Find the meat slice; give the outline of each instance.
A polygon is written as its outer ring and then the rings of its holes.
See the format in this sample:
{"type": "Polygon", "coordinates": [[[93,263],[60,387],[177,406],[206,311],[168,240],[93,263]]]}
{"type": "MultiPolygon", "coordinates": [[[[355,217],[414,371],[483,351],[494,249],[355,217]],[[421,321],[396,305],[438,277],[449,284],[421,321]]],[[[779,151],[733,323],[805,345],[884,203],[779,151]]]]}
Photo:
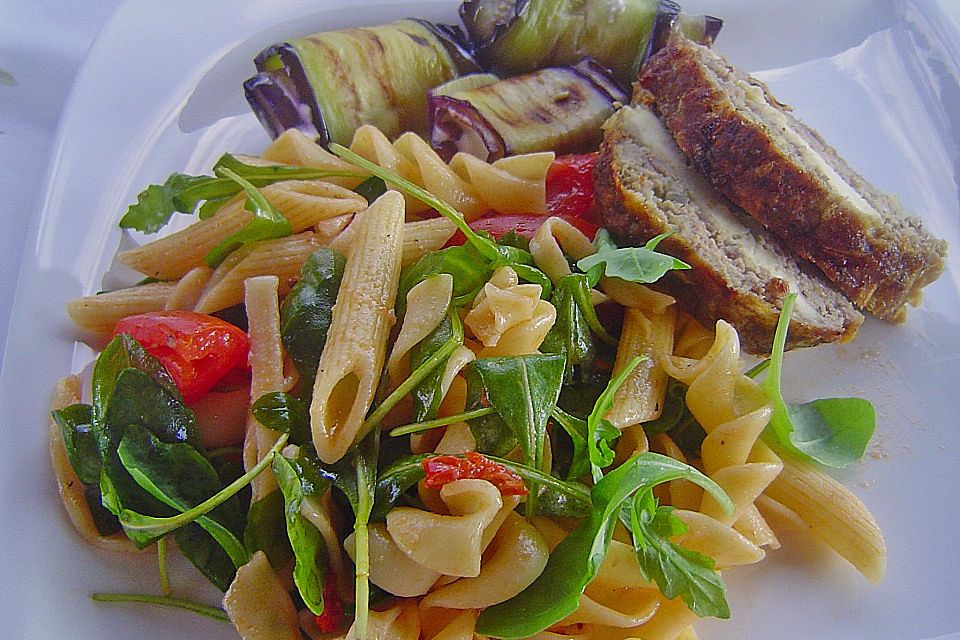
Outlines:
{"type": "Polygon", "coordinates": [[[671,271],[658,285],[679,299],[699,320],[709,326],[722,317],[738,330],[744,350],[760,355],[769,352],[783,299],[790,291],[798,294],[788,336],[788,349],[852,338],[863,319],[850,302],[826,282],[815,268],[796,259],[770,233],[716,191],[703,176],[689,166],[667,130],[651,108],[643,104],[623,107],[607,121],[595,175],[595,185],[605,225],[619,241],[638,245],[658,234],[674,229],[676,233],[662,242],[659,249],[690,263],[691,270],[671,271]]]}
{"type": "Polygon", "coordinates": [[[798,254],[816,264],[857,306],[895,323],[905,320],[905,304],[919,304],[921,289],[942,274],[947,243],[928,234],[918,218],[906,212],[894,198],[884,194],[855,172],[817,133],[793,117],[761,82],[733,68],[718,53],[678,36],[649,60],[640,76],[641,85],[654,95],[656,107],[680,148],[693,163],[720,191],[786,242],[798,254]]]}

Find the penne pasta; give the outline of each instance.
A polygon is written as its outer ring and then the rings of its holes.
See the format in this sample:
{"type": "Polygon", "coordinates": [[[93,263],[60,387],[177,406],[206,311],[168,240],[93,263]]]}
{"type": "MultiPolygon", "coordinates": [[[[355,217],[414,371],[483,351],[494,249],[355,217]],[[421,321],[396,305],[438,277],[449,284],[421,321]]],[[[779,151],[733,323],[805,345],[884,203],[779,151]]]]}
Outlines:
{"type": "Polygon", "coordinates": [[[111,333],[119,320],[128,316],[147,312],[164,310],[177,288],[177,282],[156,282],[86,297],[71,301],[66,306],[67,314],[81,329],[96,333],[111,333]]]}

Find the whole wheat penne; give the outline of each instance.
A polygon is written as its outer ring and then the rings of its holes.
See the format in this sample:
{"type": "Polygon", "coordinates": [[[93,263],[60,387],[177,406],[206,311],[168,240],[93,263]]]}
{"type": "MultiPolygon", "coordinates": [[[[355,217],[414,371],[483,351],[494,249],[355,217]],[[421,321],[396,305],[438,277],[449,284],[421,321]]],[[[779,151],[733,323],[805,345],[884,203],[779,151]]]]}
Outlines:
{"type": "MultiPolygon", "coordinates": [[[[407,222],[404,226],[404,235],[401,265],[405,267],[416,262],[431,252],[441,249],[456,232],[456,225],[445,218],[440,217],[419,221],[407,222]]],[[[329,247],[346,256],[350,253],[356,237],[357,225],[352,223],[329,242],[329,247]]]]}
{"type": "MultiPolygon", "coordinates": [[[[287,130],[272,142],[266,149],[262,155],[263,159],[280,164],[308,167],[325,170],[363,173],[360,169],[341,159],[324,149],[308,136],[296,128],[292,128],[287,130]]],[[[351,189],[358,185],[361,180],[356,178],[328,177],[326,181],[351,189]]]]}
{"type": "Polygon", "coordinates": [[[341,458],[357,438],[377,387],[385,357],[387,340],[394,321],[393,311],[401,264],[404,228],[404,204],[402,196],[394,191],[388,191],[357,217],[356,237],[346,265],[325,347],[320,359],[310,411],[313,441],[319,456],[324,462],[331,463],[341,458]]]}
{"type": "MultiPolygon", "coordinates": [[[[222,241],[245,226],[252,218],[253,214],[245,208],[245,201],[242,195],[228,202],[213,216],[205,220],[200,220],[185,229],[142,246],[118,253],[118,260],[146,275],[166,280],[180,278],[191,269],[204,265],[204,257],[222,241]]],[[[279,210],[290,223],[293,233],[298,233],[316,225],[320,221],[363,210],[367,201],[358,194],[327,182],[317,181],[287,181],[265,186],[259,189],[266,199],[279,210]]]]}
{"type": "Polygon", "coordinates": [[[202,266],[193,269],[177,282],[175,288],[166,303],[165,310],[189,310],[194,308],[202,295],[214,272],[210,267],[202,266]]]}
{"type": "Polygon", "coordinates": [[[119,320],[131,315],[165,309],[168,301],[177,287],[177,282],[156,282],[82,298],[67,303],[66,308],[68,314],[75,323],[85,330],[97,333],[110,333],[119,320]]]}

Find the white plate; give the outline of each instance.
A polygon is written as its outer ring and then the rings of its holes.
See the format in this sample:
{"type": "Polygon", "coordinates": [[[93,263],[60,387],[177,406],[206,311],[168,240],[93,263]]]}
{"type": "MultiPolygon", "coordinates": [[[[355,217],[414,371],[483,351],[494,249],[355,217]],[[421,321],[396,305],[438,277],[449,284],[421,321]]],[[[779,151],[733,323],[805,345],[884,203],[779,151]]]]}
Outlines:
{"type": "MultiPolygon", "coordinates": [[[[886,534],[890,555],[885,584],[874,587],[822,548],[790,541],[763,563],[727,572],[733,620],[701,623],[701,637],[716,640],[770,637],[787,640],[960,638],[959,490],[960,352],[957,178],[960,129],[960,37],[931,2],[766,1],[753,8],[738,0],[716,1],[708,9],[728,21],[716,47],[750,71],[780,68],[763,74],[781,99],[794,105],[799,116],[820,130],[868,179],[895,193],[954,249],[943,277],[929,288],[924,304],[899,328],[868,320],[855,343],[788,355],[786,389],[796,399],[848,394],[869,397],[879,409],[878,437],[864,463],[840,474],[870,507],[886,534]]],[[[40,217],[24,256],[0,387],[0,636],[17,639],[235,638],[228,626],[179,613],[142,607],[98,605],[87,598],[94,591],[157,591],[153,559],[116,557],[88,548],[74,535],[58,501],[46,454],[46,403],[52,382],[91,360],[62,311],[65,301],[100,289],[122,236],[115,222],[142,187],[176,171],[205,172],[223,150],[258,151],[269,141],[242,103],[240,82],[252,72],[252,56],[262,47],[284,36],[414,15],[451,19],[456,3],[411,4],[348,2],[226,0],[217,2],[135,2],[123,5],[98,39],[74,89],[59,132],[40,217]]],[[[216,602],[218,596],[180,563],[173,577],[177,593],[216,602]]]]}

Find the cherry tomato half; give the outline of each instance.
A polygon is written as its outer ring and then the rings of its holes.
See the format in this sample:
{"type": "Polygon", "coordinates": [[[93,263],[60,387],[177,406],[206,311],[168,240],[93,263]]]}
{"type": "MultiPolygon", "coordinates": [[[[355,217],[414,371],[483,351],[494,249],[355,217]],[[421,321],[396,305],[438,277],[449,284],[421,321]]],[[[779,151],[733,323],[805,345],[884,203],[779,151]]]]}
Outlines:
{"type": "Polygon", "coordinates": [[[146,313],[127,317],[117,323],[114,333],[130,335],[163,364],[188,404],[197,400],[228,374],[239,367],[245,368],[249,351],[249,340],[245,332],[239,328],[215,317],[190,311],[163,311],[146,313]]]}

